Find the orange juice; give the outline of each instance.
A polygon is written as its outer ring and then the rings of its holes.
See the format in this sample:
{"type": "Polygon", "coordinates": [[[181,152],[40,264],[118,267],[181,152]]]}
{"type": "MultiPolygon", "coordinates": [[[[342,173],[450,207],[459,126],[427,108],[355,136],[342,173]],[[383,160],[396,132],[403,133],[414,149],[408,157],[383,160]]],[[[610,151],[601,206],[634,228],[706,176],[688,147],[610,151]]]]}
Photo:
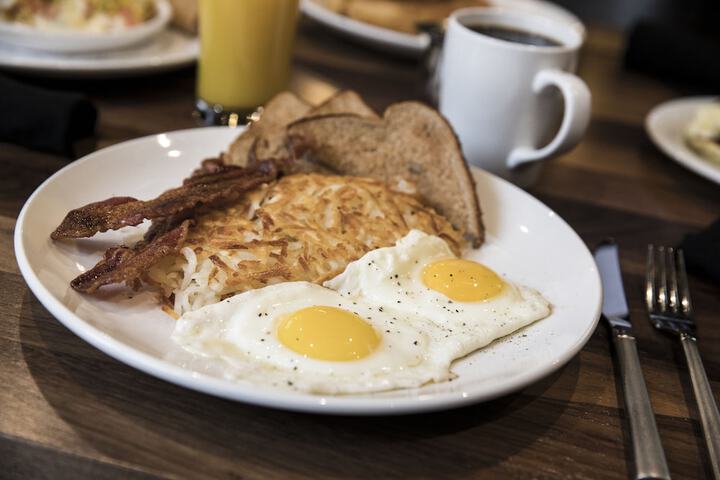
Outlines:
{"type": "Polygon", "coordinates": [[[225,111],[247,112],[253,110],[287,86],[290,72],[290,62],[298,12],[298,0],[199,0],[200,57],[198,63],[197,96],[211,107],[218,105],[225,111]]]}

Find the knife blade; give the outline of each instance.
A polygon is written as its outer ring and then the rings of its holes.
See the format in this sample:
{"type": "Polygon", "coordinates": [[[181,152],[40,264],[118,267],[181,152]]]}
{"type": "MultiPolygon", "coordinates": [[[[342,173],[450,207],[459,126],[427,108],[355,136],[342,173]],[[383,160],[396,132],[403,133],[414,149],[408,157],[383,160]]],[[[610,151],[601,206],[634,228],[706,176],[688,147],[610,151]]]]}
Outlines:
{"type": "Polygon", "coordinates": [[[603,288],[603,315],[610,325],[621,374],[625,404],[630,426],[635,463],[635,479],[655,479],[670,480],[670,475],[655,421],[638,356],[636,341],[632,331],[620,267],[618,246],[613,240],[606,240],[597,247],[594,253],[603,288]]]}
{"type": "Polygon", "coordinates": [[[608,319],[613,318],[617,318],[629,321],[629,311],[625,295],[619,261],[618,245],[612,241],[605,241],[598,246],[595,251],[595,260],[602,280],[603,288],[603,301],[602,312],[608,319]]]}

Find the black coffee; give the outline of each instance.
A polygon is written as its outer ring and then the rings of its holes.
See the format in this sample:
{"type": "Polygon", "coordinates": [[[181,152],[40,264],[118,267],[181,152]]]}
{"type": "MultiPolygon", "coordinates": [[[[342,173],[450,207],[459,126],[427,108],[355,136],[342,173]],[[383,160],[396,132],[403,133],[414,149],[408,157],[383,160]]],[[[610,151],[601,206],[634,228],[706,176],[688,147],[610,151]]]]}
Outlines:
{"type": "Polygon", "coordinates": [[[545,47],[552,47],[561,46],[561,43],[553,39],[540,34],[503,26],[495,25],[479,25],[473,26],[471,25],[467,27],[478,33],[505,41],[529,45],[545,47]]]}

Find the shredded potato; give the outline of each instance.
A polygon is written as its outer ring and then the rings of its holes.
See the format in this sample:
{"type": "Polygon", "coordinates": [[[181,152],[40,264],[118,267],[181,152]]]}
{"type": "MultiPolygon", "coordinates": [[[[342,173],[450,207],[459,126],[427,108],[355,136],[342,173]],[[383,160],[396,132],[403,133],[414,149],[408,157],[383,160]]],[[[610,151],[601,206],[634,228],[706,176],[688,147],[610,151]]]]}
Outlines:
{"type": "Polygon", "coordinates": [[[303,280],[320,283],[342,272],[348,263],[359,258],[372,249],[392,245],[412,228],[443,237],[457,254],[464,245],[462,234],[453,228],[447,220],[428,207],[423,206],[415,196],[393,191],[380,181],[367,178],[313,174],[296,174],[250,192],[240,201],[224,209],[214,210],[200,216],[190,231],[180,254],[165,258],[149,271],[147,281],[159,285],[167,299],[174,295],[174,312],[179,315],[218,301],[233,294],[279,282],[303,280]]]}

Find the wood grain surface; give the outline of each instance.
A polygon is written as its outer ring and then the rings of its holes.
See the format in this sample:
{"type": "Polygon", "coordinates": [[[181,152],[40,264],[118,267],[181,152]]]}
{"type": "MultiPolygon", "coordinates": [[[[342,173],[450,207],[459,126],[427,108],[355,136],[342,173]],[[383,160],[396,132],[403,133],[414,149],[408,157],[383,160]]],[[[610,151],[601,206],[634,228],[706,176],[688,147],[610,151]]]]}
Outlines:
{"type": "MultiPolygon", "coordinates": [[[[632,469],[628,431],[607,331],[602,323],[583,350],[560,371],[519,392],[493,401],[453,411],[400,417],[327,417],[283,412],[225,401],[178,387],[139,372],[104,355],[68,331],[42,307],[21,278],[13,255],[12,238],[17,212],[34,189],[68,160],[4,144],[0,146],[0,435],[0,478],[25,479],[227,478],[258,479],[392,478],[605,479],[628,478],[632,469]]],[[[636,328],[642,364],[673,479],[711,478],[685,361],[676,341],[650,329],[641,300],[645,247],[648,242],[672,245],[720,215],[720,187],[693,174],[666,158],[648,140],[642,124],[647,111],[661,101],[691,93],[621,69],[622,39],[617,33],[591,29],[578,71],[594,93],[593,120],[581,145],[569,154],[549,162],[532,193],[567,220],[589,246],[611,235],[622,247],[622,266],[636,328]]],[[[370,51],[336,38],[319,27],[303,23],[296,47],[293,89],[312,101],[319,101],[340,88],[355,88],[378,110],[397,100],[423,97],[423,70],[415,63],[370,51]]],[[[36,84],[86,92],[100,108],[99,147],[153,133],[193,127],[194,70],[190,69],[145,78],[97,81],[26,79],[36,84]]],[[[715,393],[720,392],[720,286],[692,277],[691,285],[700,334],[700,349],[715,393]]]]}

